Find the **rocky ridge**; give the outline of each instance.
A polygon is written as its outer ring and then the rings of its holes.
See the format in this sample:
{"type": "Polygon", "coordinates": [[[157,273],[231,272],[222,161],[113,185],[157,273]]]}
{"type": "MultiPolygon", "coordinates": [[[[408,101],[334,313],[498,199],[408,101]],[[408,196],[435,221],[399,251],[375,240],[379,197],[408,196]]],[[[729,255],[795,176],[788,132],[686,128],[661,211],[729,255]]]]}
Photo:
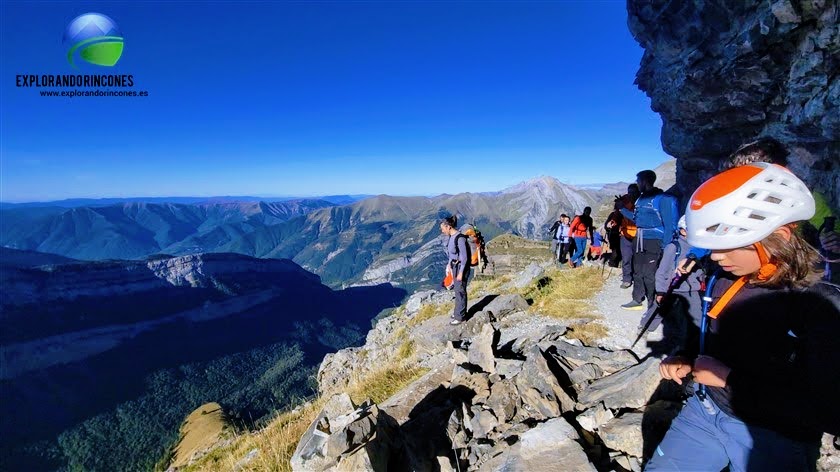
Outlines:
{"type": "MultiPolygon", "coordinates": [[[[679,393],[660,386],[657,358],[641,359],[629,350],[611,351],[566,337],[572,320],[561,320],[530,313],[528,302],[511,286],[513,293],[481,295],[473,305],[470,321],[452,328],[446,315],[422,319],[429,307],[451,307],[449,292],[420,291],[411,296],[400,312],[379,321],[369,333],[365,344],[325,356],[318,373],[319,389],[331,399],[300,442],[291,464],[294,470],[406,470],[556,470],[561,463],[564,470],[640,470],[642,458],[678,410],[679,393]],[[384,402],[353,404],[341,391],[352,379],[372,372],[401,348],[398,338],[415,343],[415,361],[429,372],[384,402]]],[[[525,285],[537,282],[543,271],[524,271],[528,276],[525,285]]]]}

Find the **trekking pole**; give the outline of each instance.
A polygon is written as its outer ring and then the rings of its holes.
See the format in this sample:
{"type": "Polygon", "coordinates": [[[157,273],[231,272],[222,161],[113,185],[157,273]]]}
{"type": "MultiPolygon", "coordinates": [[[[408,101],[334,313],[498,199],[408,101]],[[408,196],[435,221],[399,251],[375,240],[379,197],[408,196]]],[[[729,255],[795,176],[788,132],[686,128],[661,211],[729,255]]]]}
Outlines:
{"type": "MultiPolygon", "coordinates": [[[[669,302],[675,288],[681,284],[686,279],[689,274],[688,272],[678,274],[672,279],[666,292],[663,296],[661,301],[657,306],[653,312],[643,324],[640,328],[636,338],[630,348],[632,350],[659,314],[665,304],[669,302]]],[[[682,268],[692,267],[697,258],[693,255],[689,255],[683,265],[682,268]]]]}
{"type": "MultiPolygon", "coordinates": [[[[705,354],[705,347],[706,335],[709,328],[709,318],[708,313],[712,300],[713,289],[721,269],[717,269],[709,278],[706,283],[706,289],[702,301],[702,315],[700,331],[700,336],[699,355],[705,354]]],[[[699,384],[696,394],[702,405],[708,412],[713,414],[715,409],[708,401],[705,385],[699,384]]]]}

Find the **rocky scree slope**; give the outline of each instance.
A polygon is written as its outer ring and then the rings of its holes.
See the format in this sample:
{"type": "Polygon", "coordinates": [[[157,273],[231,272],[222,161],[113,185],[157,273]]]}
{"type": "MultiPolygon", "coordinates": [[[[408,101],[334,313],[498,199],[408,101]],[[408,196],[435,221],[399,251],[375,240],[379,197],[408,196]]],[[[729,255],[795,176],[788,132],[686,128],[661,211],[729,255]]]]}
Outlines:
{"type": "MultiPolygon", "coordinates": [[[[573,321],[548,318],[530,312],[528,302],[518,293],[484,295],[475,303],[470,321],[451,328],[445,315],[414,323],[426,306],[446,304],[452,295],[424,290],[410,297],[402,312],[380,321],[370,333],[364,346],[344,349],[325,358],[317,375],[322,394],[339,391],[354,377],[376,369],[378,360],[391,357],[400,346],[393,343],[394,333],[409,327],[405,339],[415,342],[416,361],[429,369],[428,373],[383,403],[354,405],[342,392],[333,397],[300,441],[291,465],[294,470],[460,470],[598,470],[640,470],[641,459],[678,410],[678,392],[660,387],[657,358],[639,359],[634,353],[586,346],[566,336],[573,321]],[[643,425],[649,436],[642,435],[643,425]]],[[[521,286],[539,281],[541,270],[522,281],[513,281],[521,286]]],[[[504,291],[518,291],[511,284],[504,291]]]]}
{"type": "MultiPolygon", "coordinates": [[[[291,463],[293,470],[420,470],[639,471],[681,408],[685,393],[673,382],[660,380],[659,357],[640,357],[630,350],[610,350],[596,345],[588,346],[572,338],[568,327],[575,321],[548,318],[529,312],[528,302],[517,293],[484,295],[473,306],[474,315],[468,322],[451,328],[445,315],[424,320],[424,307],[445,305],[451,297],[446,293],[427,291],[412,294],[402,312],[380,321],[370,333],[364,346],[344,349],[325,358],[318,372],[319,390],[331,398],[301,439],[291,463]],[[393,342],[396,334],[416,346],[415,360],[429,372],[379,405],[368,401],[356,404],[340,389],[353,378],[375,370],[383,359],[392,358],[401,347],[393,342]]],[[[819,471],[836,470],[840,456],[826,435],[819,471]]],[[[535,271],[506,286],[507,291],[540,281],[542,272],[535,271]]]]}

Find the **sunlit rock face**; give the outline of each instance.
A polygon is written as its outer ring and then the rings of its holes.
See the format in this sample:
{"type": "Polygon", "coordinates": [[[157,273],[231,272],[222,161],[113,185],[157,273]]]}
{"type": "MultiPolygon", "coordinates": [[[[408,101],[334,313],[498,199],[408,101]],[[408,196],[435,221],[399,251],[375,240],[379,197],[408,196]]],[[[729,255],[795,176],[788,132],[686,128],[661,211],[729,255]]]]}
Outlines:
{"type": "Polygon", "coordinates": [[[635,82],[651,99],[651,108],[662,116],[663,124],[661,137],[664,150],[677,158],[678,187],[685,198],[702,182],[719,169],[721,161],[742,144],[761,136],[773,136],[787,145],[791,152],[789,167],[814,189],[824,194],[834,208],[840,207],[840,51],[840,4],[835,0],[688,0],[676,2],[661,0],[628,0],[628,27],[645,51],[635,82]]]}

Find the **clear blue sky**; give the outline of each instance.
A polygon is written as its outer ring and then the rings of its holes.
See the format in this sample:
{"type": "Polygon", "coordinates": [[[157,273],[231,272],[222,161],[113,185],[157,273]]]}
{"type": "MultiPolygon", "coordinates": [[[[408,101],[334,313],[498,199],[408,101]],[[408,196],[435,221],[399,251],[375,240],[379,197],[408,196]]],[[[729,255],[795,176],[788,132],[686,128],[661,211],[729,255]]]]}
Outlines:
{"type": "Polygon", "coordinates": [[[2,70],[0,74],[0,201],[33,201],[78,197],[366,194],[420,195],[497,190],[542,174],[574,184],[631,180],[638,169],[653,167],[667,159],[660,146],[660,118],[650,110],[648,98],[632,84],[643,52],[628,32],[624,2],[324,2],[2,2],[2,70]],[[67,23],[86,11],[113,17],[126,40],[120,63],[111,68],[83,65],[78,72],[68,64],[62,39],[67,23]],[[146,98],[40,97],[37,89],[15,87],[15,74],[109,73],[134,75],[135,90],[149,90],[146,98]]]}

